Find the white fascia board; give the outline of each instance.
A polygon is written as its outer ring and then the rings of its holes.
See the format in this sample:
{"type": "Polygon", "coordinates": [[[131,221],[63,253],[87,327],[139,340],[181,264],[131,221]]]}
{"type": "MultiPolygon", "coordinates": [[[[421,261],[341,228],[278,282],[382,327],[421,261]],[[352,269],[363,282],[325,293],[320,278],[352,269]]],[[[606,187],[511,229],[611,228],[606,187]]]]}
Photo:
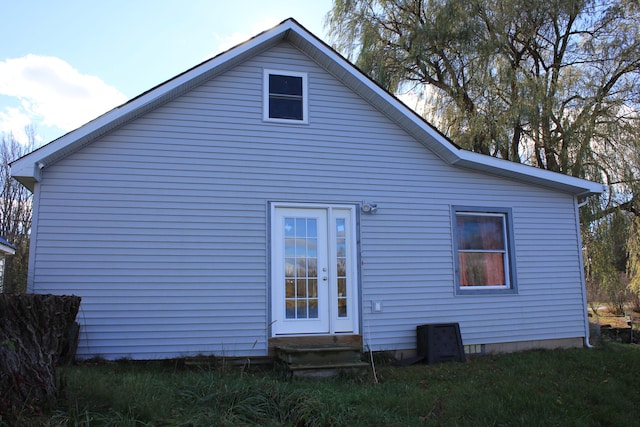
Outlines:
{"type": "Polygon", "coordinates": [[[486,155],[464,150],[459,150],[458,159],[451,163],[457,166],[493,174],[562,191],[571,193],[578,197],[586,197],[602,193],[608,190],[607,186],[600,183],[574,177],[567,175],[501,159],[486,155]]]}
{"type": "Polygon", "coordinates": [[[4,254],[9,255],[15,255],[15,249],[11,247],[7,246],[3,244],[0,244],[0,252],[4,252],[4,254]]]}

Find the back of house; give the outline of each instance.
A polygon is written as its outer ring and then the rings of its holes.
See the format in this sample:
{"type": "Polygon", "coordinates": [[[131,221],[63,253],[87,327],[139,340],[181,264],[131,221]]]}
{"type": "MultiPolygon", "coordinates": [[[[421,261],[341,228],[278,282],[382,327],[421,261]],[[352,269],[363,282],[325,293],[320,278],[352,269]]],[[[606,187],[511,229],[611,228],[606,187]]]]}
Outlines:
{"type": "Polygon", "coordinates": [[[283,338],[306,340],[353,337],[368,349],[410,355],[416,349],[416,327],[423,324],[458,323],[467,349],[495,351],[536,347],[581,346],[588,333],[577,201],[602,190],[601,185],[461,150],[292,19],[178,76],[13,163],[13,175],[35,192],[28,289],[38,293],[81,295],[79,357],[151,359],[181,357],[203,354],[223,356],[267,356],[270,343],[283,338]]]}

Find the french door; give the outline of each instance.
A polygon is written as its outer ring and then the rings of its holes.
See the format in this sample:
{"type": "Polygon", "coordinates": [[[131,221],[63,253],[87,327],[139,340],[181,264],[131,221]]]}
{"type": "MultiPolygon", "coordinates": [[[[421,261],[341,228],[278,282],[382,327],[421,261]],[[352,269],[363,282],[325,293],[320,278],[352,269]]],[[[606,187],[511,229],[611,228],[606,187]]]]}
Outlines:
{"type": "Polygon", "coordinates": [[[271,327],[273,335],[305,334],[358,333],[358,299],[355,227],[355,208],[350,206],[295,205],[276,204],[272,206],[271,242],[272,278],[272,316],[271,327]]]}

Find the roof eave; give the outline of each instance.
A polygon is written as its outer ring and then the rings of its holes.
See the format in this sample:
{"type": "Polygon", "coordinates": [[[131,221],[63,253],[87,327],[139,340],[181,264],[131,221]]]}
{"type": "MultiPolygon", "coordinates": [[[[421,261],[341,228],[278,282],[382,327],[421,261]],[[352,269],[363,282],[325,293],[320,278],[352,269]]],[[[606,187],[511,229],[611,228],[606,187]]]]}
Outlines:
{"type": "Polygon", "coordinates": [[[292,26],[288,20],[284,23],[260,34],[249,40],[212,58],[128,101],[80,127],[20,158],[11,163],[12,176],[32,191],[36,182],[40,180],[40,171],[44,168],[73,153],[92,141],[129,121],[178,96],[217,74],[231,67],[245,58],[254,54],[258,51],[263,50],[285,38],[286,34],[292,26]]]}
{"type": "Polygon", "coordinates": [[[590,197],[607,191],[607,186],[599,183],[522,164],[464,150],[460,150],[458,157],[452,164],[461,167],[505,177],[512,179],[553,189],[571,194],[579,198],[590,197]]]}
{"type": "Polygon", "coordinates": [[[576,178],[475,153],[461,149],[397,98],[368,77],[336,51],[292,19],[288,19],[279,25],[256,36],[246,42],[218,55],[163,83],[79,128],[19,159],[11,164],[13,176],[31,190],[39,179],[42,169],[86,145],[96,138],[174,98],[251,56],[285,39],[316,61],[337,78],[373,105],[448,164],[536,184],[570,193],[582,197],[600,193],[607,190],[602,184],[576,178]]]}

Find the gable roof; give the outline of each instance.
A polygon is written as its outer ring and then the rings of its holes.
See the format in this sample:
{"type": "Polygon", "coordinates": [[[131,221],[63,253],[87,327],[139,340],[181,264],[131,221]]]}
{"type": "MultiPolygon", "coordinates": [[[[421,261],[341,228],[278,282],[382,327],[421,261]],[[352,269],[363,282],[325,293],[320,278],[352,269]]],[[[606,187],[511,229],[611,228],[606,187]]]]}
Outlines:
{"type": "Polygon", "coordinates": [[[332,48],[311,33],[291,18],[243,43],[200,64],[157,86],[59,138],[11,163],[12,176],[32,191],[36,182],[40,180],[42,169],[75,152],[99,137],[175,98],[206,81],[280,42],[286,40],[313,59],[344,84],[383,113],[448,164],[552,188],[582,197],[598,194],[606,190],[605,185],[468,151],[460,148],[399,100],[372,80],[332,48]]]}

